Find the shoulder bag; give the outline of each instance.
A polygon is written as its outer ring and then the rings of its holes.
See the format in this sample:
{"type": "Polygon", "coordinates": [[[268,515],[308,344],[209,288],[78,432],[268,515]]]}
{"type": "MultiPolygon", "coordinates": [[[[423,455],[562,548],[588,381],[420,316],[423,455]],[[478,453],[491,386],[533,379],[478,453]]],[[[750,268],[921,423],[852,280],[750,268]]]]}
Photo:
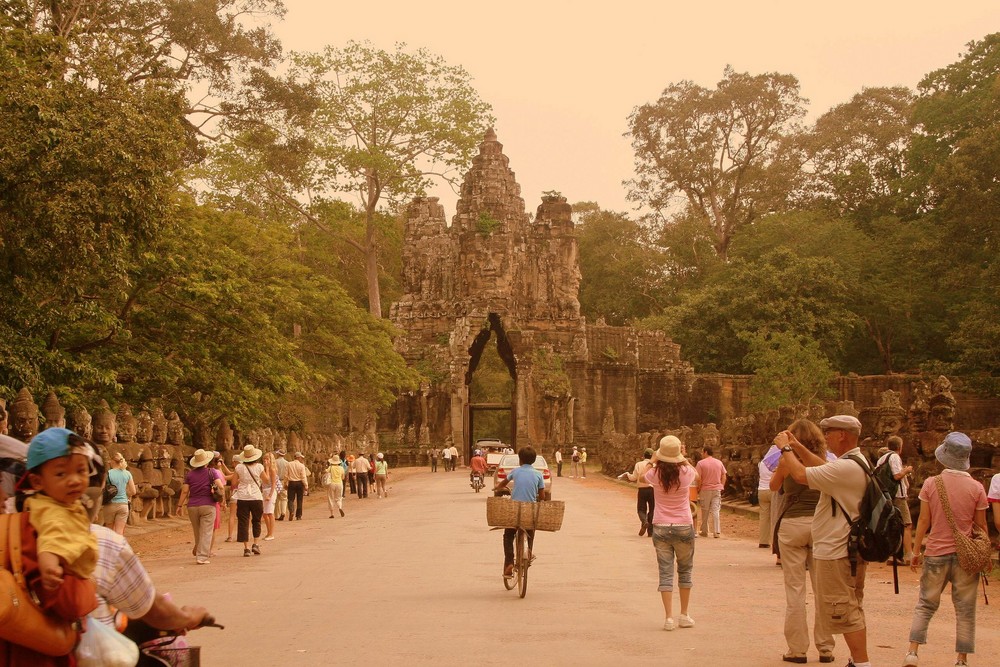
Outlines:
{"type": "Polygon", "coordinates": [[[935,479],[939,497],[943,510],[953,532],[959,566],[968,573],[973,574],[988,572],[992,570],[992,556],[993,548],[987,532],[983,531],[976,523],[972,524],[971,537],[958,531],[942,477],[938,475],[935,479]]]}
{"type": "Polygon", "coordinates": [[[215,475],[214,469],[206,468],[208,470],[210,478],[210,492],[213,501],[217,503],[225,503],[225,489],[215,484],[218,478],[215,475]]]}
{"type": "MultiPolygon", "coordinates": [[[[28,650],[48,656],[64,656],[72,651],[78,636],[74,623],[55,618],[42,612],[27,589],[22,562],[22,547],[21,514],[0,514],[0,605],[0,639],[28,650]]],[[[19,653],[17,648],[3,647],[10,650],[11,657],[19,653]]],[[[7,652],[0,649],[0,654],[7,652]]]]}

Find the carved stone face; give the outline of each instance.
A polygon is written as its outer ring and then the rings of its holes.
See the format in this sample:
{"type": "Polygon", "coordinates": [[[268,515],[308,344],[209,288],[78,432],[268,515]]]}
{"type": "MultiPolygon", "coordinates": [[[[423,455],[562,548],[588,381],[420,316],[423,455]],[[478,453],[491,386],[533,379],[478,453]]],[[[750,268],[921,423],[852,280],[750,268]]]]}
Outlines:
{"type": "Polygon", "coordinates": [[[45,424],[44,428],[65,427],[66,423],[65,416],[65,410],[60,404],[54,392],[50,392],[43,403],[42,410],[44,416],[45,424]]]}
{"type": "Polygon", "coordinates": [[[9,406],[9,425],[10,435],[23,442],[28,442],[38,433],[38,408],[27,389],[22,389],[14,400],[9,406]]]}
{"type": "Polygon", "coordinates": [[[149,413],[143,409],[139,414],[136,420],[136,441],[141,444],[147,444],[152,441],[153,431],[153,420],[149,413]]]}
{"type": "Polygon", "coordinates": [[[928,430],[938,432],[948,432],[953,430],[955,408],[949,404],[945,403],[940,403],[931,407],[928,419],[928,430]]]}
{"type": "Polygon", "coordinates": [[[92,436],[93,440],[96,444],[106,446],[114,442],[117,432],[116,424],[114,415],[110,413],[104,414],[99,412],[93,417],[92,428],[92,436]]]}
{"type": "Polygon", "coordinates": [[[184,427],[182,422],[176,412],[172,412],[167,423],[167,443],[174,445],[184,445],[184,427]]]}
{"type": "Polygon", "coordinates": [[[902,414],[892,413],[894,414],[880,414],[877,421],[876,430],[882,440],[883,439],[895,435],[899,432],[902,426],[902,414]]]}
{"type": "Polygon", "coordinates": [[[167,421],[160,407],[155,407],[152,416],[152,442],[156,444],[165,444],[167,439],[167,421]]]}
{"type": "Polygon", "coordinates": [[[72,413],[73,425],[73,430],[78,434],[85,439],[92,439],[92,419],[89,413],[85,408],[81,407],[76,410],[72,413]]]}

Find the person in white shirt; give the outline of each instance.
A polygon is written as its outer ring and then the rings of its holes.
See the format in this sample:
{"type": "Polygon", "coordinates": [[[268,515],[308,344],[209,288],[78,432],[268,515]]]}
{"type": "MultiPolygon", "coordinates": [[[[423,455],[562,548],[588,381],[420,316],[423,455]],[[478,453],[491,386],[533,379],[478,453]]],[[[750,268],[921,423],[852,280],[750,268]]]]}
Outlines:
{"type": "Polygon", "coordinates": [[[632,472],[626,472],[619,476],[619,479],[626,479],[637,483],[637,511],[641,524],[638,535],[643,536],[648,532],[652,538],[652,525],[655,503],[653,488],[645,478],[646,473],[654,467],[651,460],[654,453],[654,449],[648,448],[644,450],[643,458],[636,463],[632,472]]]}
{"type": "Polygon", "coordinates": [[[355,474],[356,472],[357,494],[359,499],[368,497],[369,483],[368,474],[372,468],[370,463],[362,452],[355,460],[353,464],[355,474]]]}
{"type": "Polygon", "coordinates": [[[908,564],[912,554],[912,520],[908,502],[908,493],[909,487],[908,476],[913,470],[912,466],[904,466],[900,454],[902,446],[902,439],[897,436],[892,436],[887,439],[886,444],[890,451],[883,455],[877,462],[876,467],[888,460],[894,478],[899,481],[899,487],[893,499],[893,505],[899,509],[904,527],[903,538],[904,562],[908,564]]]}
{"type": "Polygon", "coordinates": [[[563,457],[562,456],[561,447],[557,447],[554,453],[554,459],[556,463],[557,467],[557,477],[561,477],[563,457]]]}
{"type": "Polygon", "coordinates": [[[451,471],[451,461],[452,457],[451,450],[448,446],[442,449],[442,455],[444,466],[444,471],[451,471]]]}

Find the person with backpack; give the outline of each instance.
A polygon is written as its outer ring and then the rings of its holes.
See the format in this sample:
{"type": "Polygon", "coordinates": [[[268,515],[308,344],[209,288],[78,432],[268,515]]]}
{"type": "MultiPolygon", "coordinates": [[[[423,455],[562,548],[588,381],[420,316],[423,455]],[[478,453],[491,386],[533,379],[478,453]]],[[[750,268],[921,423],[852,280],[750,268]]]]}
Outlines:
{"type": "Polygon", "coordinates": [[[893,504],[900,512],[904,527],[903,536],[903,558],[905,563],[909,564],[912,554],[912,535],[911,531],[912,521],[908,503],[908,493],[909,489],[908,476],[913,470],[912,466],[904,466],[901,458],[902,440],[899,436],[890,436],[886,442],[889,451],[878,459],[874,473],[883,489],[891,493],[893,498],[893,504]],[[895,493],[891,492],[895,488],[895,493]]]}
{"type": "Polygon", "coordinates": [[[829,462],[806,447],[789,431],[780,432],[773,441],[782,451],[781,463],[796,482],[820,491],[812,521],[813,563],[816,579],[816,614],[822,616],[825,629],[831,633],[843,635],[855,667],[871,667],[868,654],[866,622],[862,606],[866,568],[863,559],[859,563],[848,550],[852,521],[860,515],[860,506],[870,478],[867,463],[858,446],[862,426],[857,418],[849,415],[837,415],[822,420],[819,425],[829,450],[840,458],[829,462]]]}
{"type": "Polygon", "coordinates": [[[968,436],[959,432],[950,432],[935,450],[935,457],[944,468],[941,475],[926,478],[919,494],[920,508],[910,566],[916,572],[923,559],[919,597],[911,623],[909,649],[903,661],[904,666],[915,667],[919,664],[917,652],[920,645],[926,643],[929,622],[938,608],[944,588],[950,583],[956,619],[956,667],[967,665],[968,654],[975,652],[975,626],[979,572],[966,572],[959,564],[955,532],[970,536],[974,524],[986,532],[987,496],[981,483],[971,477],[968,472],[972,443],[968,436]],[[920,553],[926,536],[925,554],[920,553]]]}

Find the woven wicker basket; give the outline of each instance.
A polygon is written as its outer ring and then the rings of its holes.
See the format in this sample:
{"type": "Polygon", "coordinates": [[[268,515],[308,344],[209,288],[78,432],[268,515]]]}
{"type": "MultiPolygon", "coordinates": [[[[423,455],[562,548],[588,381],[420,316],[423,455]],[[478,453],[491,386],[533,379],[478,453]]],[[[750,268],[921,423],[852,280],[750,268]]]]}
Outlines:
{"type": "Polygon", "coordinates": [[[532,529],[546,531],[557,531],[561,528],[565,507],[565,501],[546,501],[534,503],[513,501],[508,497],[487,497],[487,522],[489,526],[495,527],[532,529]]]}

